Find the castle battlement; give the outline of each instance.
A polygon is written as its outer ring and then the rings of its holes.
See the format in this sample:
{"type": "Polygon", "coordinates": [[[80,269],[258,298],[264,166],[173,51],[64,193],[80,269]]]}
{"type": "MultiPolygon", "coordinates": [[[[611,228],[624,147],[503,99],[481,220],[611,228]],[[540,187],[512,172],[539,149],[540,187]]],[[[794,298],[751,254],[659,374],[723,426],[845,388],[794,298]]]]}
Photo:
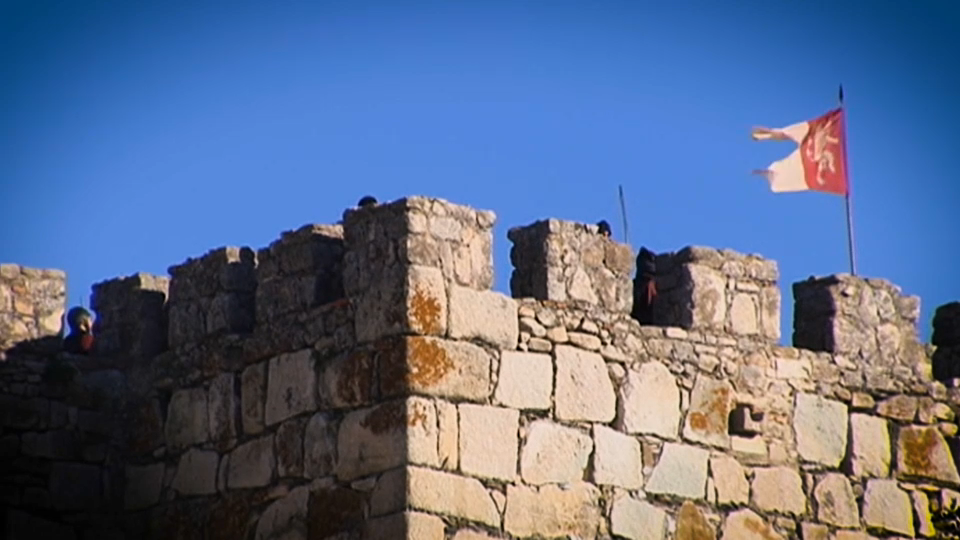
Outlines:
{"type": "Polygon", "coordinates": [[[632,249],[599,234],[595,226],[551,219],[511,229],[511,296],[493,291],[493,213],[426,197],[412,197],[377,206],[347,210],[338,225],[308,225],[289,232],[265,248],[223,247],[169,268],[170,277],[137,274],[96,284],[91,295],[98,349],[90,358],[58,353],[56,335],[64,308],[65,275],[58,271],[0,265],[0,433],[2,529],[10,537],[76,538],[95,533],[120,538],[404,538],[472,540],[487,538],[840,538],[861,530],[880,536],[930,535],[930,503],[960,497],[955,454],[960,391],[951,382],[960,352],[960,302],[937,309],[932,346],[917,341],[919,301],[885,280],[834,274],[793,284],[793,347],[779,346],[781,301],[777,264],[763,257],[698,246],[657,255],[657,289],[650,325],[633,319],[634,296],[641,293],[632,249]]]}

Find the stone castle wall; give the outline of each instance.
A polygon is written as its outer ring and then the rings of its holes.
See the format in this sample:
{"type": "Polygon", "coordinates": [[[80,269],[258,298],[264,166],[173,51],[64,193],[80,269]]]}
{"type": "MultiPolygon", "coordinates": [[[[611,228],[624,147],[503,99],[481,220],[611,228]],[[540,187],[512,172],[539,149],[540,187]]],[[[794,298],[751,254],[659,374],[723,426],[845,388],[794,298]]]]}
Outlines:
{"type": "MultiPolygon", "coordinates": [[[[933,346],[916,342],[919,301],[885,281],[838,275],[794,284],[794,347],[779,346],[781,301],[776,263],[757,256],[696,247],[660,255],[654,327],[632,320],[633,253],[586,225],[550,220],[511,230],[512,298],[493,291],[492,214],[430,198],[415,197],[372,208],[346,211],[342,225],[311,225],[286,234],[265,249],[221,248],[170,269],[170,278],[140,274],[95,285],[91,304],[97,314],[97,356],[65,359],[46,345],[11,349],[0,366],[1,529],[11,538],[82,538],[433,539],[480,540],[485,538],[810,539],[931,536],[930,506],[960,497],[955,457],[960,392],[952,382],[952,362],[960,348],[958,303],[937,310],[933,346]],[[77,369],[71,377],[58,376],[64,365],[77,369]]],[[[9,342],[48,337],[63,309],[63,273],[0,266],[0,326],[9,342]]]]}

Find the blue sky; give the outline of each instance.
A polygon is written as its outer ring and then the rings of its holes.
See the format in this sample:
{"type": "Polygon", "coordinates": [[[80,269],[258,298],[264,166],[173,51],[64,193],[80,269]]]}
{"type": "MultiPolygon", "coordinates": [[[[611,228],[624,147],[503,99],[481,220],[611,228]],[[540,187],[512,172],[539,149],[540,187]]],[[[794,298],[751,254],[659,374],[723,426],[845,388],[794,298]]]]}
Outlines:
{"type": "Polygon", "coordinates": [[[791,282],[848,270],[843,198],[819,193],[773,194],[752,171],[790,153],[790,143],[750,141],[752,125],[780,126],[814,117],[835,106],[838,83],[845,86],[858,267],[862,275],[887,278],[923,300],[921,335],[927,337],[934,307],[959,298],[960,176],[953,165],[960,142],[960,5],[948,1],[660,2],[475,1],[447,2],[60,2],[24,0],[0,3],[0,261],[67,270],[70,302],[77,303],[97,281],[141,271],[165,275],[167,267],[221,245],[266,246],[282,232],[307,223],[331,223],[366,192],[386,201],[415,193],[495,210],[496,290],[509,292],[509,227],[549,217],[591,222],[607,217],[619,230],[617,184],[625,187],[632,244],[666,252],[691,244],[730,248],[778,260],[781,274],[784,343],[789,343],[792,324],[791,282]]]}

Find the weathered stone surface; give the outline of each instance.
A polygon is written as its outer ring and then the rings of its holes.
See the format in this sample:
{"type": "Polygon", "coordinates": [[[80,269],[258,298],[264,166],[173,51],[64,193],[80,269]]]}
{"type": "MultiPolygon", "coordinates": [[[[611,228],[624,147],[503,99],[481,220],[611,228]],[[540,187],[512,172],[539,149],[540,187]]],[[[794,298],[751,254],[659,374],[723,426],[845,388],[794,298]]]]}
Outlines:
{"type": "Polygon", "coordinates": [[[164,431],[167,444],[173,449],[177,449],[205,442],[209,439],[208,425],[207,392],[201,388],[194,388],[174,392],[168,406],[167,420],[164,431]]]}
{"type": "Polygon", "coordinates": [[[674,540],[716,540],[716,532],[714,526],[709,523],[697,506],[690,501],[685,501],[681,506],[677,514],[676,528],[674,540]]]}
{"type": "Polygon", "coordinates": [[[435,513],[448,515],[498,528],[501,522],[499,512],[489,493],[478,480],[418,467],[410,467],[408,471],[408,504],[411,508],[435,513]]]}
{"type": "Polygon", "coordinates": [[[684,268],[683,281],[688,289],[691,302],[690,311],[690,328],[707,328],[719,330],[723,329],[727,311],[725,292],[726,281],[720,272],[699,264],[687,264],[684,268]]]}
{"type": "Polygon", "coordinates": [[[320,374],[318,379],[320,406],[327,409],[348,408],[353,408],[370,405],[373,401],[375,380],[375,353],[365,349],[359,349],[338,355],[321,363],[320,374]]]}
{"type": "Polygon", "coordinates": [[[877,413],[882,416],[906,422],[910,422],[915,418],[918,408],[918,402],[916,397],[904,395],[897,395],[886,399],[877,404],[877,413]]]}
{"type": "Polygon", "coordinates": [[[616,395],[603,358],[599,354],[585,351],[566,345],[557,345],[554,352],[556,361],[555,410],[556,417],[561,420],[578,421],[608,422],[614,419],[616,412],[616,395]]]}
{"type": "Polygon", "coordinates": [[[757,508],[766,511],[771,511],[799,516],[806,513],[806,499],[803,489],[801,477],[797,471],[785,466],[772,467],[755,469],[752,485],[752,499],[757,508]]]}
{"type": "Polygon", "coordinates": [[[645,489],[648,493],[671,495],[692,499],[703,499],[705,495],[705,489],[707,477],[709,452],[701,448],[675,443],[665,443],[658,461],[647,482],[645,489]]]}
{"type": "Polygon", "coordinates": [[[919,535],[925,537],[934,537],[937,532],[933,524],[929,498],[925,492],[919,490],[915,490],[910,493],[914,506],[915,516],[917,519],[916,526],[916,530],[919,535]]]}
{"type": "Polygon", "coordinates": [[[528,537],[537,535],[548,538],[569,535],[574,535],[583,538],[595,538],[601,518],[599,507],[600,491],[588,483],[578,482],[563,486],[547,485],[537,489],[524,486],[507,485],[507,500],[504,518],[504,528],[508,533],[518,537],[528,537]]]}
{"type": "Polygon", "coordinates": [[[897,449],[897,472],[898,476],[927,478],[941,481],[954,485],[960,484],[960,478],[951,452],[943,436],[936,427],[909,426],[900,428],[897,449]]]}
{"type": "Polygon", "coordinates": [[[317,399],[315,363],[313,356],[313,349],[305,349],[293,353],[285,354],[272,358],[269,362],[265,411],[265,422],[268,427],[301,413],[317,409],[317,399]]]}
{"type": "Polygon", "coordinates": [[[774,531],[772,527],[762,518],[750,509],[742,509],[728,514],[724,523],[721,540],[784,540],[783,536],[774,531]]]}
{"type": "Polygon", "coordinates": [[[665,536],[667,520],[666,512],[644,501],[640,501],[629,497],[622,497],[614,501],[610,517],[610,529],[613,534],[632,540],[662,540],[665,536]]]}
{"type": "Polygon", "coordinates": [[[284,497],[274,502],[266,508],[258,521],[253,540],[293,540],[307,537],[307,515],[309,496],[309,488],[305,486],[293,489],[284,497]]]}
{"type": "Polygon", "coordinates": [[[376,472],[384,471],[408,463],[438,466],[436,413],[432,401],[417,396],[406,400],[389,402],[370,408],[351,412],[342,420],[338,434],[338,459],[336,465],[336,476],[343,480],[352,480],[376,472]]]}
{"type": "Polygon", "coordinates": [[[621,387],[619,421],[622,429],[628,433],[653,435],[672,440],[676,440],[680,422],[680,392],[675,378],[665,366],[658,362],[649,362],[641,365],[638,370],[628,370],[626,381],[621,387]]]}
{"type": "Polygon", "coordinates": [[[219,457],[216,452],[192,448],[181,456],[177,468],[172,484],[172,488],[182,495],[208,495],[216,493],[216,485],[219,457]]]}
{"type": "Polygon", "coordinates": [[[435,404],[437,412],[438,428],[438,456],[442,468],[449,470],[459,470],[459,415],[457,405],[448,402],[437,400],[435,404]]]}
{"type": "Polygon", "coordinates": [[[156,504],[159,500],[165,468],[163,463],[142,466],[127,466],[125,470],[125,491],[124,500],[126,509],[131,510],[143,509],[156,504]]]}
{"type": "Polygon", "coordinates": [[[277,427],[275,439],[275,453],[277,461],[277,478],[295,478],[303,476],[304,450],[305,418],[294,418],[286,421],[277,427]]]}
{"type": "Polygon", "coordinates": [[[460,404],[459,409],[459,446],[460,468],[464,473],[480,477],[512,481],[517,475],[519,412],[512,409],[466,404],[460,404]]]}
{"type": "Polygon", "coordinates": [[[225,373],[218,376],[211,381],[208,398],[209,431],[211,439],[217,442],[228,442],[236,438],[236,413],[237,405],[236,401],[235,378],[233,373],[225,373]]]}
{"type": "Polygon", "coordinates": [[[446,398],[480,401],[487,399],[490,393],[490,355],[483,348],[469,343],[449,341],[429,337],[411,336],[391,341],[380,358],[380,386],[384,396],[399,396],[414,393],[446,398]]]}
{"type": "Polygon", "coordinates": [[[547,420],[537,420],[528,427],[528,433],[520,457],[520,472],[526,484],[537,485],[549,483],[568,483],[581,480],[593,447],[592,441],[588,435],[577,429],[561,426],[547,420]]]}
{"type": "Polygon", "coordinates": [[[907,493],[900,489],[896,481],[892,480],[871,479],[867,482],[867,486],[863,498],[863,517],[868,527],[903,535],[914,536],[914,526],[911,500],[907,493]]]}
{"type": "Polygon", "coordinates": [[[697,377],[691,396],[691,403],[687,413],[682,436],[688,441],[723,448],[729,447],[730,443],[728,431],[728,418],[733,406],[733,387],[728,381],[715,379],[701,375],[697,377]]]}
{"type": "Polygon", "coordinates": [[[881,418],[854,412],[850,417],[852,439],[851,444],[851,471],[855,476],[886,477],[889,472],[891,457],[891,449],[887,421],[881,418]]]}
{"type": "Polygon", "coordinates": [[[303,443],[304,476],[308,478],[319,478],[333,474],[337,453],[337,437],[336,426],[332,424],[324,413],[317,413],[310,418],[305,427],[303,443]]]}
{"type": "Polygon", "coordinates": [[[801,525],[801,532],[800,536],[801,540],[830,540],[830,531],[827,526],[820,524],[808,522],[803,522],[801,525]]]}
{"type": "Polygon", "coordinates": [[[860,517],[856,499],[849,481],[844,475],[836,473],[829,473],[822,478],[814,489],[814,496],[817,502],[817,519],[821,522],[844,528],[857,528],[860,524],[860,517]]]}
{"type": "Polygon", "coordinates": [[[544,410],[549,409],[552,403],[553,377],[553,363],[550,355],[512,351],[503,351],[501,354],[498,380],[493,399],[499,404],[509,407],[520,409],[544,410]]]}
{"type": "Polygon", "coordinates": [[[797,449],[802,459],[833,467],[837,467],[843,459],[846,452],[847,442],[847,408],[845,404],[818,396],[799,392],[796,397],[793,426],[796,433],[797,449]]]}
{"type": "Polygon", "coordinates": [[[743,335],[753,335],[758,333],[759,329],[758,313],[756,302],[754,295],[749,294],[739,293],[734,296],[730,306],[730,329],[733,333],[743,335]]]}
{"type": "Polygon", "coordinates": [[[266,435],[238,446],[228,457],[227,486],[231,489],[237,489],[267,486],[273,477],[275,468],[274,441],[273,435],[266,435]]]}
{"type": "Polygon", "coordinates": [[[455,339],[483,341],[495,347],[508,350],[516,348],[519,335],[516,300],[494,291],[482,291],[451,285],[449,299],[450,304],[449,315],[449,337],[455,339]]]}
{"type": "Polygon", "coordinates": [[[468,529],[461,529],[454,535],[452,540],[496,540],[496,538],[486,533],[468,529]]]}
{"type": "Polygon", "coordinates": [[[594,449],[593,468],[593,479],[596,484],[618,486],[628,490],[639,489],[643,483],[643,468],[642,453],[640,443],[634,438],[602,425],[594,425],[593,430],[594,449]]]}
{"type": "Polygon", "coordinates": [[[386,540],[403,540],[415,538],[422,538],[426,540],[444,540],[445,536],[444,531],[445,525],[442,519],[433,515],[416,512],[401,512],[370,519],[364,525],[362,539],[367,540],[381,539],[386,540]]]}
{"type": "Polygon", "coordinates": [[[264,428],[264,409],[266,398],[266,361],[246,367],[241,376],[241,415],[243,432],[249,435],[255,435],[261,433],[264,428]]]}
{"type": "Polygon", "coordinates": [[[736,504],[744,504],[748,501],[750,486],[745,475],[744,469],[736,459],[726,456],[718,456],[710,459],[709,466],[716,492],[716,500],[719,505],[736,504]]]}

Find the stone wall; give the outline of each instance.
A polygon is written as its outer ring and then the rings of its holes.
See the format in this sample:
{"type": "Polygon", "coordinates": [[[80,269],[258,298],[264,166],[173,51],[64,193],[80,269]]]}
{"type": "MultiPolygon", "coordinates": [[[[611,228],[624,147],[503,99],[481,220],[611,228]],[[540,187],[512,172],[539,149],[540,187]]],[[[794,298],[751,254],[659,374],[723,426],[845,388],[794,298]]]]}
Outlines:
{"type": "MultiPolygon", "coordinates": [[[[916,340],[918,301],[885,281],[835,276],[795,284],[795,347],[778,346],[780,298],[776,264],[757,256],[696,247],[660,255],[654,327],[631,319],[633,252],[586,225],[550,220],[511,230],[514,299],[493,291],[492,213],[419,196],[344,213],[342,225],[311,225],[286,234],[266,249],[222,248],[170,269],[171,279],[140,274],[95,286],[99,351],[90,359],[65,358],[49,351],[12,352],[0,368],[3,531],[11,538],[137,538],[377,539],[480,540],[485,538],[812,539],[931,536],[930,506],[960,497],[960,481],[954,459],[960,391],[945,377],[932,378],[930,358],[959,347],[956,307],[938,309],[933,348],[916,340]],[[44,372],[66,360],[78,371],[68,382],[50,383],[44,372]]],[[[12,287],[0,282],[0,320],[19,302],[54,306],[33,310],[24,327],[39,328],[42,316],[63,311],[27,286],[12,287]]]]}

